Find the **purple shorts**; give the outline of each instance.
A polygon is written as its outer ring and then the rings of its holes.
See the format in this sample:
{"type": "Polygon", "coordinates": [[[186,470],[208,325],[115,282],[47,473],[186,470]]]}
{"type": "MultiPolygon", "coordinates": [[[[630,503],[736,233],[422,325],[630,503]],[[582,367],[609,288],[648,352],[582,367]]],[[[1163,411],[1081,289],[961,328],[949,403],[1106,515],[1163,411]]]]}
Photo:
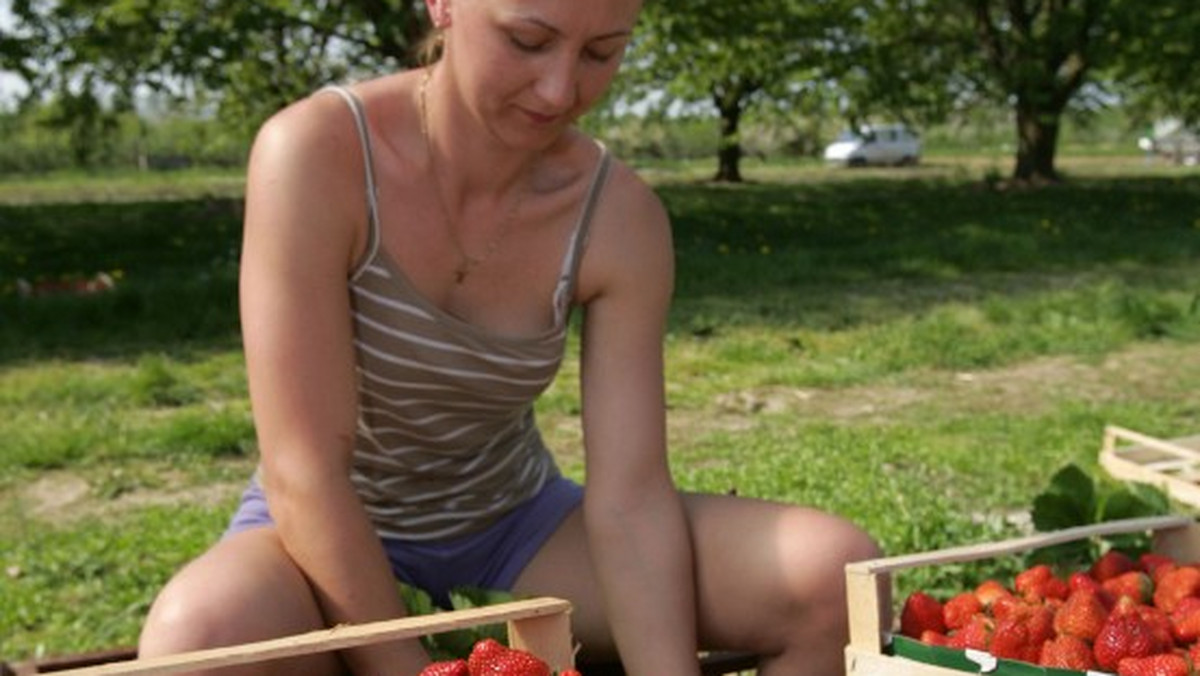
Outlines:
{"type": "MultiPolygon", "coordinates": [[[[433,542],[414,542],[385,537],[381,540],[395,576],[402,582],[428,592],[435,603],[444,608],[450,608],[449,592],[456,587],[473,587],[492,590],[510,591],[521,572],[561,523],[582,502],[583,488],[569,479],[559,477],[552,480],[532,499],[514,509],[480,532],[433,542]]],[[[226,532],[226,536],[252,528],[273,525],[263,490],[256,480],[246,490],[226,532]]]]}

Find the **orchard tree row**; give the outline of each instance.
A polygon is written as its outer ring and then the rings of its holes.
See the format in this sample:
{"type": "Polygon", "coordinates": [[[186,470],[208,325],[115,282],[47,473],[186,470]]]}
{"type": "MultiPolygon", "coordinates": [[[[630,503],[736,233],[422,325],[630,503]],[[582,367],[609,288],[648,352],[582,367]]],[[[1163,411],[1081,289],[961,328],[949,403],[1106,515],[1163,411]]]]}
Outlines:
{"type": "MultiPolygon", "coordinates": [[[[929,125],[971,108],[1005,109],[1013,119],[1014,179],[1026,181],[1057,181],[1055,159],[1062,119],[1074,108],[1115,100],[1144,115],[1200,120],[1200,71],[1192,66],[1200,57],[1200,6],[1189,0],[672,0],[647,2],[619,84],[608,102],[607,112],[705,110],[717,121],[718,179],[739,181],[743,122],[748,112],[796,121],[833,115],[844,125],[884,117],[929,125]]],[[[0,67],[26,79],[32,101],[57,101],[55,123],[75,137],[81,154],[96,133],[147,91],[216,114],[231,134],[247,134],[276,109],[324,84],[411,66],[427,20],[420,0],[13,0],[14,27],[0,36],[0,67]]]]}

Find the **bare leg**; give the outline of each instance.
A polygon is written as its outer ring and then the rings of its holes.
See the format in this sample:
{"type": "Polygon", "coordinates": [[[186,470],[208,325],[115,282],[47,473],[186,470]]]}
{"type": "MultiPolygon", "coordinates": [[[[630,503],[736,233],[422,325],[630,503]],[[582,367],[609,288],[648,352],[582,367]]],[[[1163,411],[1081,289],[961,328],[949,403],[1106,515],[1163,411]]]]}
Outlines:
{"type": "MultiPolygon", "coordinates": [[[[307,581],[283,549],[273,526],[244,531],[224,539],[184,568],[165,586],[151,608],[140,638],[138,655],[146,657],[242,643],[305,632],[324,627],[325,623],[307,581]]],[[[332,653],[320,653],[315,655],[260,663],[251,666],[226,668],[211,672],[220,676],[288,674],[331,676],[345,673],[337,656],[332,653]]]]}
{"type": "MultiPolygon", "coordinates": [[[[724,496],[686,495],[685,500],[695,552],[699,632],[702,648],[750,651],[762,656],[760,676],[843,674],[848,629],[843,567],[847,562],[879,556],[877,545],[862,531],[843,519],[810,509],[757,500],[724,496]]],[[[559,596],[573,601],[573,632],[584,648],[580,656],[589,659],[614,655],[613,643],[604,618],[592,570],[581,516],[578,512],[569,517],[516,582],[516,592],[559,596]]]]}

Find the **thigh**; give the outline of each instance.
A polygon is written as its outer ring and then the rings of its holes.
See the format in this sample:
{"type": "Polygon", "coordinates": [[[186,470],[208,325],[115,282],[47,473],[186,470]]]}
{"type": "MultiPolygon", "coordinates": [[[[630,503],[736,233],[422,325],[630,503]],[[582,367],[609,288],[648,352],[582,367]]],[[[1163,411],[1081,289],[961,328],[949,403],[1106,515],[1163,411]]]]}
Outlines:
{"type": "MultiPolygon", "coordinates": [[[[793,647],[799,636],[811,633],[814,641],[843,645],[845,629],[844,563],[878,556],[878,549],[865,533],[846,520],[816,510],[773,502],[729,496],[689,494],[683,496],[693,540],[700,648],[748,651],[767,656],[781,655],[793,647]]],[[[581,515],[578,509],[564,523],[520,576],[514,590],[523,594],[543,594],[563,597],[573,602],[573,630],[586,658],[611,657],[615,652],[592,567],[581,515]]]]}
{"type": "MultiPolygon", "coordinates": [[[[161,591],[150,610],[139,643],[139,653],[144,657],[248,642],[306,632],[325,627],[325,622],[307,580],[285,552],[273,526],[240,531],[223,539],[176,574],[161,591]]],[[[310,656],[265,662],[245,671],[256,673],[331,675],[343,673],[339,660],[334,653],[323,653],[310,656]]],[[[239,671],[229,669],[218,672],[223,676],[232,676],[239,671]]]]}

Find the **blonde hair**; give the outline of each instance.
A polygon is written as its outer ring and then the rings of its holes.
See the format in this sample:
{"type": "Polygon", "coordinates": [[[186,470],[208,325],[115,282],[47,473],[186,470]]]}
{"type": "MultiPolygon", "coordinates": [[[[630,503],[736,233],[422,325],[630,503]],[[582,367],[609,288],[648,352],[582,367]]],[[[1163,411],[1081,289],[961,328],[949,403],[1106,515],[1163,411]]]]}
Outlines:
{"type": "Polygon", "coordinates": [[[442,29],[436,27],[432,27],[417,44],[415,49],[417,64],[421,66],[428,66],[434,64],[441,58],[443,50],[445,37],[442,29]]]}

